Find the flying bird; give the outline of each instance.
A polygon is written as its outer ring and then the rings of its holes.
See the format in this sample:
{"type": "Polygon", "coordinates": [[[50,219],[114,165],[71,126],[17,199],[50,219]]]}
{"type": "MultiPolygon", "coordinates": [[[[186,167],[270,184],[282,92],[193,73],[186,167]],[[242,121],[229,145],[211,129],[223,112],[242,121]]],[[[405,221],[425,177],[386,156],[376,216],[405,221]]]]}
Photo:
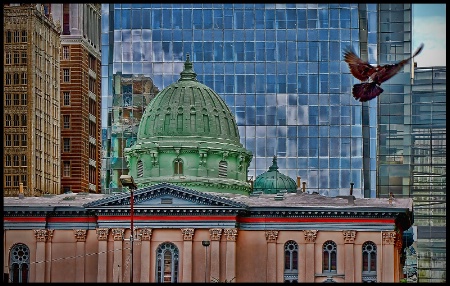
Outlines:
{"type": "Polygon", "coordinates": [[[412,56],[397,63],[393,64],[387,64],[382,66],[378,65],[376,67],[369,64],[368,62],[364,61],[356,55],[352,48],[348,47],[344,50],[344,61],[348,64],[351,74],[356,78],[364,82],[353,85],[352,93],[353,97],[361,102],[365,102],[379,96],[383,91],[380,85],[398,73],[409,61],[420,53],[424,47],[423,42],[412,56]]]}

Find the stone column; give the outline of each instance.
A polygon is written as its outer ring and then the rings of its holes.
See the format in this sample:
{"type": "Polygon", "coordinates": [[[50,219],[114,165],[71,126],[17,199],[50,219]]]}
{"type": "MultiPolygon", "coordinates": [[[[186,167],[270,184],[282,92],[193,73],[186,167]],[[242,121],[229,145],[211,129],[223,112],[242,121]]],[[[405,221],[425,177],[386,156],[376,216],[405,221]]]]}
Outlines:
{"type": "Polygon", "coordinates": [[[35,282],[50,282],[50,277],[49,273],[51,269],[51,249],[49,246],[50,253],[47,252],[46,247],[46,243],[49,239],[51,243],[51,237],[53,234],[53,230],[43,229],[37,229],[39,230],[34,230],[34,234],[37,242],[36,247],[36,273],[35,282]],[[48,268],[47,266],[48,263],[48,268]]]}
{"type": "Polygon", "coordinates": [[[238,232],[237,228],[227,228],[229,229],[224,229],[224,232],[226,236],[226,256],[225,275],[225,279],[229,282],[238,282],[234,279],[236,279],[236,239],[238,232]]]}
{"type": "Polygon", "coordinates": [[[138,282],[149,282],[150,280],[150,260],[152,257],[150,251],[150,244],[152,232],[152,229],[148,228],[137,229],[138,237],[140,237],[141,243],[141,251],[140,274],[140,281],[138,282]]]}
{"type": "Polygon", "coordinates": [[[107,242],[108,238],[109,230],[108,228],[97,228],[96,231],[98,242],[98,263],[97,282],[107,282],[107,242]]]}
{"type": "Polygon", "coordinates": [[[192,243],[194,232],[194,228],[183,228],[181,230],[183,237],[183,265],[182,280],[179,282],[192,282],[192,264],[193,262],[192,243]]]}
{"type": "Polygon", "coordinates": [[[266,282],[270,283],[271,282],[276,282],[276,261],[277,257],[276,248],[276,244],[278,233],[280,231],[274,230],[266,230],[265,233],[267,244],[267,252],[266,273],[266,282]]]}
{"type": "Polygon", "coordinates": [[[382,274],[381,281],[377,282],[394,282],[394,267],[395,269],[394,260],[394,246],[396,235],[396,231],[388,231],[386,232],[382,232],[382,236],[383,242],[381,253],[382,253],[382,259],[380,264],[382,269],[382,274]]]}
{"type": "Polygon", "coordinates": [[[304,234],[306,243],[306,260],[305,277],[305,281],[303,282],[315,282],[315,243],[317,235],[318,230],[304,230],[304,234]]]}
{"type": "Polygon", "coordinates": [[[131,255],[126,259],[125,265],[122,264],[123,258],[123,242],[125,229],[121,228],[114,228],[110,230],[113,237],[114,242],[113,247],[113,282],[120,282],[129,281],[129,274],[127,279],[123,279],[126,273],[130,274],[131,269],[130,268],[131,264],[130,263],[131,255]]]}
{"type": "Polygon", "coordinates": [[[355,282],[355,276],[354,247],[354,243],[356,236],[356,231],[352,230],[345,230],[343,231],[344,239],[344,264],[345,282],[355,282]]]}
{"type": "Polygon", "coordinates": [[[75,282],[85,282],[85,243],[87,234],[87,230],[85,229],[74,229],[74,234],[76,241],[76,253],[75,278],[75,282]]]}
{"type": "Polygon", "coordinates": [[[210,262],[210,274],[209,281],[206,282],[211,282],[211,279],[216,278],[216,279],[220,279],[220,240],[222,232],[222,228],[219,228],[209,229],[211,242],[210,257],[211,257],[210,262]]]}

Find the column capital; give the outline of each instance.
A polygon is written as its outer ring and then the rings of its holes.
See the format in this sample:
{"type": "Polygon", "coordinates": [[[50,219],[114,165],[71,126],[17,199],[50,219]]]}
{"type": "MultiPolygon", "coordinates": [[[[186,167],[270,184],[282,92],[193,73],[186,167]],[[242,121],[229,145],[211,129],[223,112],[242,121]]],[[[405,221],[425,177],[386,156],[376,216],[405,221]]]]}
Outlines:
{"type": "Polygon", "coordinates": [[[224,229],[224,233],[225,233],[227,237],[227,241],[236,241],[236,237],[238,233],[238,232],[237,228],[227,228],[229,229],[224,229]]]}
{"type": "Polygon", "coordinates": [[[345,243],[354,243],[355,241],[356,235],[356,231],[354,230],[343,230],[344,242],[345,243]]]}
{"type": "Polygon", "coordinates": [[[137,234],[139,238],[140,236],[141,241],[150,241],[151,239],[152,233],[152,229],[150,228],[138,228],[137,230],[137,234]]]}
{"type": "Polygon", "coordinates": [[[87,231],[86,229],[74,229],[74,235],[77,242],[84,242],[86,241],[87,231]]]}
{"type": "Polygon", "coordinates": [[[219,241],[222,233],[222,229],[220,228],[212,228],[214,229],[209,229],[210,235],[211,240],[214,241],[219,241]]]}
{"type": "Polygon", "coordinates": [[[109,229],[110,228],[96,228],[97,238],[100,241],[106,241],[108,239],[109,229]]]}
{"type": "Polygon", "coordinates": [[[266,241],[269,242],[276,242],[278,235],[279,231],[277,230],[267,230],[265,231],[266,241]]]}
{"type": "Polygon", "coordinates": [[[315,241],[317,237],[318,230],[304,230],[304,234],[306,242],[309,243],[315,243],[315,241]]]}
{"type": "Polygon", "coordinates": [[[124,235],[125,229],[121,228],[115,228],[111,229],[111,231],[113,236],[113,240],[116,241],[122,241],[124,237],[124,235]]]}
{"type": "Polygon", "coordinates": [[[382,236],[383,240],[383,244],[393,244],[395,243],[396,233],[395,231],[386,231],[388,232],[383,232],[382,236]]]}
{"type": "Polygon", "coordinates": [[[192,241],[193,239],[194,232],[194,228],[182,228],[181,231],[183,236],[183,240],[186,241],[192,241]]]}
{"type": "Polygon", "coordinates": [[[53,231],[55,230],[49,229],[37,229],[39,230],[34,230],[34,234],[38,242],[44,242],[51,241],[53,235],[53,231]]]}

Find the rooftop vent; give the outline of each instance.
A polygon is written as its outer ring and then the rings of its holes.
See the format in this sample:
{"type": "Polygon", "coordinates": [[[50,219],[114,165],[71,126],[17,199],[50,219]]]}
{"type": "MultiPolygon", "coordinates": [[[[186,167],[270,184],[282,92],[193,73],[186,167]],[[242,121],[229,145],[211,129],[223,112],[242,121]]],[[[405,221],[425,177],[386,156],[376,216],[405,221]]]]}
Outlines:
{"type": "Polygon", "coordinates": [[[249,196],[254,197],[260,197],[258,196],[264,193],[261,191],[255,191],[249,194],[251,195],[249,196]]]}
{"type": "Polygon", "coordinates": [[[274,198],[274,200],[284,200],[284,193],[277,193],[274,198]]]}

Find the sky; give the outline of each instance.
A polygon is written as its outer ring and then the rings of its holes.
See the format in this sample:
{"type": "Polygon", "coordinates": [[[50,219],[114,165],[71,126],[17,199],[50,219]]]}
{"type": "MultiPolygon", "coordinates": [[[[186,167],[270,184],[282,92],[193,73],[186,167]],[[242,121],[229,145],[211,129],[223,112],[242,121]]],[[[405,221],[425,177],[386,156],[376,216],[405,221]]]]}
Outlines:
{"type": "Polygon", "coordinates": [[[422,43],[424,44],[424,48],[420,54],[413,59],[417,64],[418,67],[442,66],[446,66],[446,4],[413,4],[413,29],[412,40],[413,52],[422,43]]]}

